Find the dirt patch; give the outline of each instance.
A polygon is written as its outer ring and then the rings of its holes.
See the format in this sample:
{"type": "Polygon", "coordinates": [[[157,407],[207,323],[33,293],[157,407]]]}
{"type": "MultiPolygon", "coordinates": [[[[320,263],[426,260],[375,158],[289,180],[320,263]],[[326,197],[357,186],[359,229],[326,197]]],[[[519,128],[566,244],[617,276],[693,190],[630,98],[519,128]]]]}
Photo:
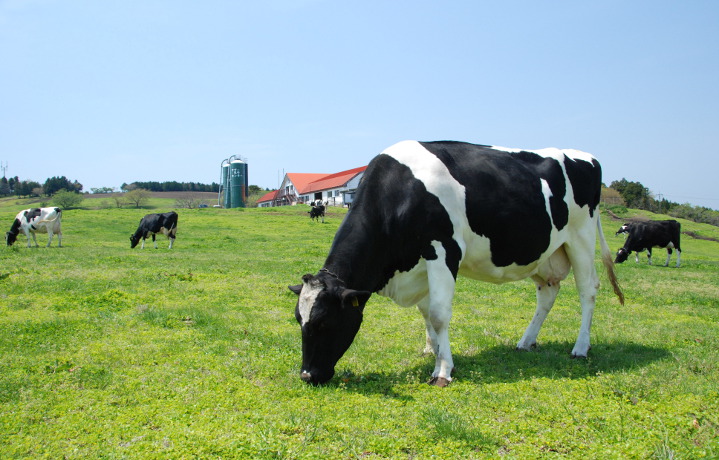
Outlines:
{"type": "Polygon", "coordinates": [[[682,234],[684,234],[693,238],[697,239],[710,241],[717,242],[719,243],[719,239],[716,238],[703,236],[691,231],[683,231],[682,234]]]}

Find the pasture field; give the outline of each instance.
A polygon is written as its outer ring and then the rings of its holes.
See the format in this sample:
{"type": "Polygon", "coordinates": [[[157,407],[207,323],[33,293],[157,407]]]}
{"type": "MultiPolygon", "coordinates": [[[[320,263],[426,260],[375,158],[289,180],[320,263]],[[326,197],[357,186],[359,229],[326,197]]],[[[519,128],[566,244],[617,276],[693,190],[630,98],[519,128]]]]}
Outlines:
{"type": "MultiPolygon", "coordinates": [[[[592,329],[593,347],[587,360],[569,358],[581,317],[571,274],[544,326],[535,352],[517,352],[514,347],[534,313],[534,286],[528,281],[498,286],[459,279],[450,336],[457,369],[452,384],[443,390],[426,384],[435,359],[421,354],[424,344],[424,324],[420,314],[376,295],[367,304],[364,324],[350,350],[338,364],[337,376],[324,387],[310,387],[299,380],[301,337],[292,312],[297,298],[286,287],[321,267],[344,211],[330,209],[325,224],[310,222],[306,207],[237,210],[179,209],[178,240],[170,251],[165,236],[158,239],[160,249],[129,249],[129,237],[144,213],[169,211],[174,201],[153,200],[151,209],[71,209],[63,212],[64,247],[45,248],[46,235],[38,235],[41,248],[26,249],[23,235],[13,247],[0,249],[0,458],[259,458],[263,459],[342,458],[718,458],[719,449],[719,242],[683,237],[683,266],[675,268],[634,263],[633,257],[616,269],[627,299],[623,307],[613,295],[597,256],[602,282],[592,329]]],[[[8,228],[23,204],[15,200],[0,203],[0,224],[8,228]]],[[[613,251],[624,241],[613,234],[621,223],[603,215],[604,231],[613,251]]],[[[718,228],[683,221],[684,228],[718,239],[718,228]]],[[[656,250],[655,262],[664,262],[664,250],[656,250]]]]}

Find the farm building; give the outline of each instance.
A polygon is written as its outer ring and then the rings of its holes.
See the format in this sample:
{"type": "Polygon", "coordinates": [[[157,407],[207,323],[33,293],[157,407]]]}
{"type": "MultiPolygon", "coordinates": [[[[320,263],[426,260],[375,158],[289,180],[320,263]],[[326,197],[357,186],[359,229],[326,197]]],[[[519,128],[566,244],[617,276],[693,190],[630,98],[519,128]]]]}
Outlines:
{"type": "Polygon", "coordinates": [[[306,203],[321,200],[331,206],[342,206],[351,204],[354,194],[367,166],[364,166],[332,174],[304,173],[287,173],[284,177],[280,189],[267,194],[258,200],[258,207],[267,207],[293,205],[299,203],[306,203]]]}

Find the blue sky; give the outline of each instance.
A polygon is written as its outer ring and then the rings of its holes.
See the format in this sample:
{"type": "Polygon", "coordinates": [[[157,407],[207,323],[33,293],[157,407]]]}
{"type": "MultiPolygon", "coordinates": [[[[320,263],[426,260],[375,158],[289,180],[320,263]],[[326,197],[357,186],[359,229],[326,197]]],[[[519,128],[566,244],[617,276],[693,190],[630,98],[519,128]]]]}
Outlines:
{"type": "Polygon", "coordinates": [[[248,159],[250,184],[274,188],[283,172],[335,172],[367,164],[381,150],[403,139],[454,140],[521,148],[575,148],[593,153],[602,163],[606,183],[626,177],[671,200],[719,209],[717,187],[719,131],[719,1],[630,1],[377,1],[373,0],[153,1],[0,0],[0,162],[8,164],[8,175],[39,181],[58,174],[83,183],[86,190],[145,180],[219,182],[221,160],[235,154],[248,159]]]}

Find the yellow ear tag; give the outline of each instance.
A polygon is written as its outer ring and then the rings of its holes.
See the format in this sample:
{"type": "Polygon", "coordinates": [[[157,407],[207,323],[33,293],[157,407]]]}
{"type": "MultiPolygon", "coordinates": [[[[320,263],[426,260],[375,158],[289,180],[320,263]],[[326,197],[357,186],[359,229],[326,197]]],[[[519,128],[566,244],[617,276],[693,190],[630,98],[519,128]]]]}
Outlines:
{"type": "Polygon", "coordinates": [[[354,307],[358,307],[359,305],[359,303],[357,297],[354,297],[352,300],[352,304],[354,307]]]}

